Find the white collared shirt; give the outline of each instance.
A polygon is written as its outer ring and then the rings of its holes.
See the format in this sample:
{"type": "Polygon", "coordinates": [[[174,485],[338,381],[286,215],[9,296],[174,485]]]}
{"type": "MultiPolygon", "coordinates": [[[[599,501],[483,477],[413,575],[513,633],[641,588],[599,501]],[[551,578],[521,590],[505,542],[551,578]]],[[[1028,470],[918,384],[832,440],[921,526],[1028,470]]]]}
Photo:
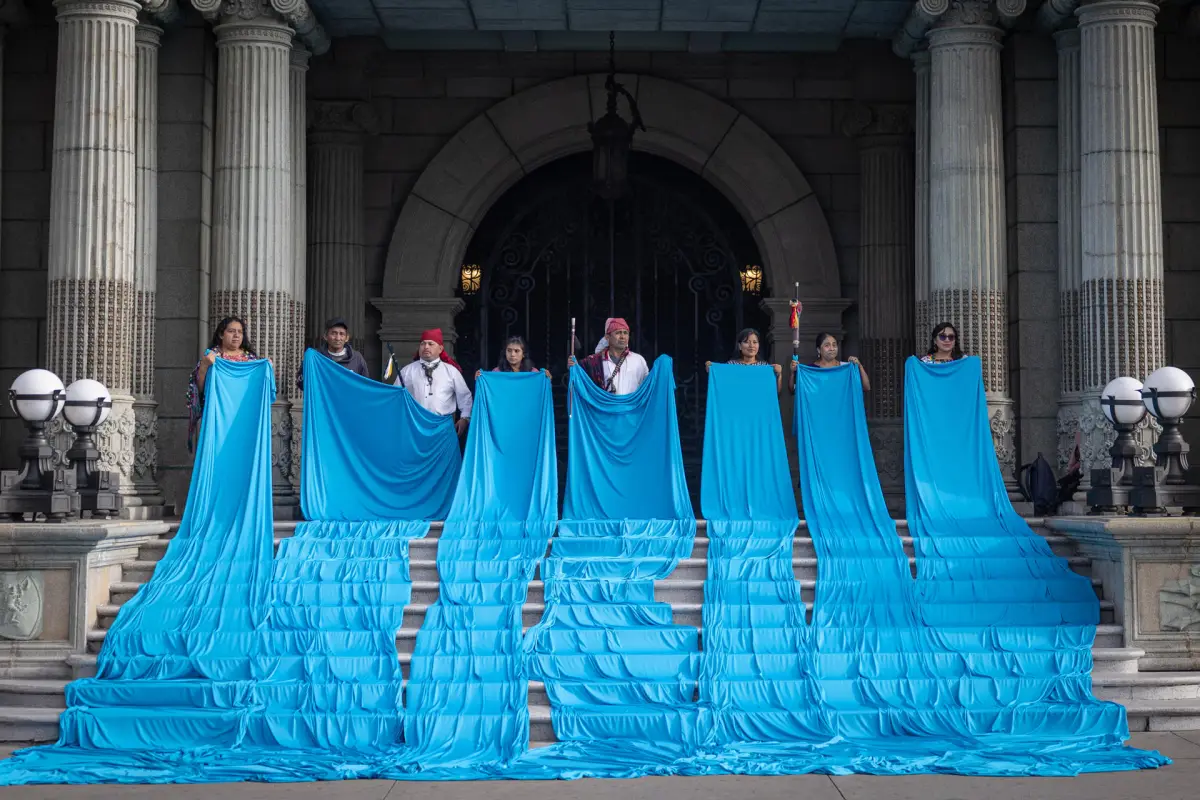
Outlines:
{"type": "MultiPolygon", "coordinates": [[[[615,380],[615,395],[629,395],[638,389],[649,373],[649,368],[644,358],[639,354],[629,351],[615,380]]],[[[611,352],[603,362],[604,377],[607,382],[612,376],[616,366],[611,359],[611,352]]]]}
{"type": "Polygon", "coordinates": [[[424,367],[421,361],[414,361],[400,370],[393,384],[403,386],[420,405],[433,413],[441,415],[452,415],[457,408],[462,418],[470,418],[473,401],[472,395],[460,371],[444,361],[435,369],[432,376],[432,383],[427,379],[424,367]]]}

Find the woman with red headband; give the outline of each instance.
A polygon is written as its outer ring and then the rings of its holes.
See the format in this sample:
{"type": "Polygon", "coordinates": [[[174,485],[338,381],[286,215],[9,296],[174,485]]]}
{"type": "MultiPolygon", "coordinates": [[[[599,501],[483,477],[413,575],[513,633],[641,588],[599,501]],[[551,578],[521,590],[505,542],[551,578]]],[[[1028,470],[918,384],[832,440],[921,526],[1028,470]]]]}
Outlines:
{"type": "Polygon", "coordinates": [[[579,363],[596,384],[606,391],[618,395],[625,395],[635,392],[649,374],[649,368],[644,358],[629,349],[630,332],[628,323],[623,318],[610,318],[606,320],[605,331],[606,346],[578,362],[573,354],[568,360],[569,367],[579,363]]]}
{"type": "Polygon", "coordinates": [[[399,371],[393,384],[404,387],[421,406],[434,413],[445,416],[454,414],[456,408],[460,416],[455,427],[460,436],[468,427],[473,401],[472,395],[464,380],[461,368],[444,350],[443,335],[439,328],[422,331],[420,344],[412,362],[399,371]]]}

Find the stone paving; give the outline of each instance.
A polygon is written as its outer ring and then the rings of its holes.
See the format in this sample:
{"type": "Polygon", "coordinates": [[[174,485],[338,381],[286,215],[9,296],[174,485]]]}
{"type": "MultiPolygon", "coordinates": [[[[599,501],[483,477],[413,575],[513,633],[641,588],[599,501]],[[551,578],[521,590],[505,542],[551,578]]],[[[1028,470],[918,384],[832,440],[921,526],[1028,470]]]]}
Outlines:
{"type": "Polygon", "coordinates": [[[382,781],[294,784],[216,784],[181,786],[48,786],[0,788],[0,800],[166,798],[173,800],[269,800],[321,798],[325,800],[1033,800],[1195,800],[1200,784],[1200,731],[1134,733],[1130,745],[1161,751],[1175,761],[1171,766],[1142,772],[1105,773],[1069,778],[976,778],[952,776],[845,776],[650,778],[626,781],[598,780],[527,782],[451,782],[421,783],[382,781]]]}

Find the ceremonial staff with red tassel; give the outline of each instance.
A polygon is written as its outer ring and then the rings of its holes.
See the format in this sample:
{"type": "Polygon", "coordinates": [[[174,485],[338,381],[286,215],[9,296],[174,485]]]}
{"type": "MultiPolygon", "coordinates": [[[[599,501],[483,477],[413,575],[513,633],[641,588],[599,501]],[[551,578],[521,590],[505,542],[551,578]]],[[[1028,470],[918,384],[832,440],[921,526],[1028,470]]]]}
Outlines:
{"type": "Polygon", "coordinates": [[[799,341],[799,319],[802,309],[802,305],[799,299],[799,283],[795,282],[794,295],[790,303],[791,309],[789,325],[792,330],[792,343],[793,349],[792,360],[798,365],[799,341]]]}
{"type": "MultiPolygon", "coordinates": [[[[570,324],[569,356],[574,356],[577,346],[576,331],[576,318],[571,317],[570,324]]],[[[568,370],[568,417],[571,418],[573,409],[573,401],[571,388],[570,374],[568,370]]]]}

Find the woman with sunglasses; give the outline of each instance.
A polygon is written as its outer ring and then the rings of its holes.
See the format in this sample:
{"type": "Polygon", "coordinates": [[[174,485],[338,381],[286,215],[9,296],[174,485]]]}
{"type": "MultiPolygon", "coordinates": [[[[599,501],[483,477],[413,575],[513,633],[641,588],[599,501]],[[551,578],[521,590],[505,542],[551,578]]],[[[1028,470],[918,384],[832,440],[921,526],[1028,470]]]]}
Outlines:
{"type": "Polygon", "coordinates": [[[948,322],[943,322],[935,326],[931,335],[931,340],[927,352],[920,360],[925,363],[946,363],[963,358],[964,354],[961,349],[957,330],[954,325],[948,322]]]}

